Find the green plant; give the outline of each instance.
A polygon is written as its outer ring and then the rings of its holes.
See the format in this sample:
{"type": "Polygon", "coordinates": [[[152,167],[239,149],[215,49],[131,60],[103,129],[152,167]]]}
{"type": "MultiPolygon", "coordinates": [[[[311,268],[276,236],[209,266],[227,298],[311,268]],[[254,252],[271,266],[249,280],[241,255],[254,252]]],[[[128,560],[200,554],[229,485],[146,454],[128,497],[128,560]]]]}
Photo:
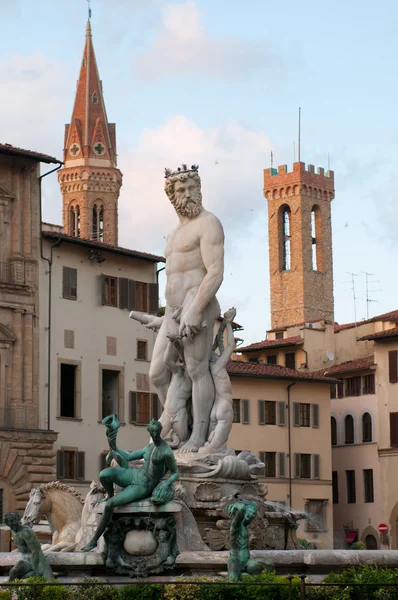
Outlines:
{"type": "Polygon", "coordinates": [[[127,585],[119,588],[116,598],[119,600],[160,600],[162,597],[162,585],[150,584],[145,583],[138,585],[127,585]]]}
{"type": "Polygon", "coordinates": [[[366,550],[366,546],[364,542],[360,541],[359,541],[352,543],[349,549],[354,550],[366,550]]]}
{"type": "Polygon", "coordinates": [[[309,549],[310,545],[310,544],[308,541],[308,540],[302,538],[298,538],[298,541],[300,549],[309,549]]]}
{"type": "Polygon", "coordinates": [[[90,583],[93,585],[70,587],[69,590],[72,595],[73,600],[116,600],[118,597],[118,589],[109,585],[103,585],[99,579],[84,578],[86,583],[90,583]]]}

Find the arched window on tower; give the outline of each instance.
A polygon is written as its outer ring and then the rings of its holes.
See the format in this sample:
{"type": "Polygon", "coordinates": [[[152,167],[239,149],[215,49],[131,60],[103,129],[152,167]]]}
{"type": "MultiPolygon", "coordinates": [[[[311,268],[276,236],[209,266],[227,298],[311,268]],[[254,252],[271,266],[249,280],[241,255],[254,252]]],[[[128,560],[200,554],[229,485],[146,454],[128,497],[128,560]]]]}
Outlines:
{"type": "Polygon", "coordinates": [[[363,414],[362,419],[362,442],[364,443],[368,442],[372,442],[372,419],[370,414],[366,412],[366,413],[363,414]]]}
{"type": "Polygon", "coordinates": [[[347,415],[345,418],[344,424],[345,432],[345,444],[353,444],[354,442],[354,420],[352,416],[353,415],[347,415]]]}
{"type": "Polygon", "coordinates": [[[290,207],[286,205],[283,205],[280,210],[280,237],[281,259],[281,270],[287,271],[291,269],[291,214],[290,207]]]}
{"type": "Polygon", "coordinates": [[[321,215],[319,206],[313,205],[311,212],[311,231],[312,253],[312,271],[323,271],[322,258],[322,250],[321,227],[321,215]]]}
{"type": "Polygon", "coordinates": [[[69,234],[73,236],[77,235],[76,234],[75,232],[76,230],[76,219],[75,210],[73,206],[71,206],[70,209],[69,229],[69,234]]]}
{"type": "Polygon", "coordinates": [[[104,238],[103,231],[103,212],[104,210],[102,205],[95,204],[93,207],[93,239],[103,242],[104,238]]]}
{"type": "Polygon", "coordinates": [[[79,205],[77,205],[75,210],[76,228],[76,237],[81,237],[81,226],[80,209],[79,205]]]}

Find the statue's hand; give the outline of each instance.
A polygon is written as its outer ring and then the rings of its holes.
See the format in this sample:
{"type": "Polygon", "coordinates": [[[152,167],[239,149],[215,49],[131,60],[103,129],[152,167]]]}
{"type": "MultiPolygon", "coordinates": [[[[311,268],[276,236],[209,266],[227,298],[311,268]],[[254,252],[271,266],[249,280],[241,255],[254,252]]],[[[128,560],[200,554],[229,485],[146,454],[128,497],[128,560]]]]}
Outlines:
{"type": "Polygon", "coordinates": [[[202,315],[197,311],[195,307],[191,307],[185,315],[181,318],[180,323],[179,335],[181,336],[185,335],[188,339],[192,339],[205,325],[202,321],[202,315]]]}

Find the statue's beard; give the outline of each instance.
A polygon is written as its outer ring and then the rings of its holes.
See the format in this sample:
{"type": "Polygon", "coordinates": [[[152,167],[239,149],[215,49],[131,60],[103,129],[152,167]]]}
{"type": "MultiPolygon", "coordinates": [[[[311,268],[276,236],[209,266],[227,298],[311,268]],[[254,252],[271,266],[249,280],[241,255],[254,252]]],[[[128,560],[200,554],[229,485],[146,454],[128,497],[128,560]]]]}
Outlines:
{"type": "Polygon", "coordinates": [[[188,199],[184,198],[179,200],[175,199],[172,203],[178,215],[193,218],[197,216],[201,212],[202,208],[202,203],[201,192],[199,191],[188,199]]]}

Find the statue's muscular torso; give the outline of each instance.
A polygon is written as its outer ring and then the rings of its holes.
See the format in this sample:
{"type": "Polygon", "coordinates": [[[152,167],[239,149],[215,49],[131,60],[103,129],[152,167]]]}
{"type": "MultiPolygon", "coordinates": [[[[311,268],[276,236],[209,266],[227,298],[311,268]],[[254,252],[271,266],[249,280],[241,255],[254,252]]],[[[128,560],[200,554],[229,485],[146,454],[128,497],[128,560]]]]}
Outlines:
{"type": "Polygon", "coordinates": [[[197,292],[206,274],[206,270],[202,258],[200,245],[203,233],[210,228],[215,230],[222,229],[217,218],[206,210],[202,210],[198,216],[177,227],[168,237],[165,250],[167,283],[165,293],[168,307],[172,308],[183,305],[185,300],[188,295],[192,298],[197,292]]]}

